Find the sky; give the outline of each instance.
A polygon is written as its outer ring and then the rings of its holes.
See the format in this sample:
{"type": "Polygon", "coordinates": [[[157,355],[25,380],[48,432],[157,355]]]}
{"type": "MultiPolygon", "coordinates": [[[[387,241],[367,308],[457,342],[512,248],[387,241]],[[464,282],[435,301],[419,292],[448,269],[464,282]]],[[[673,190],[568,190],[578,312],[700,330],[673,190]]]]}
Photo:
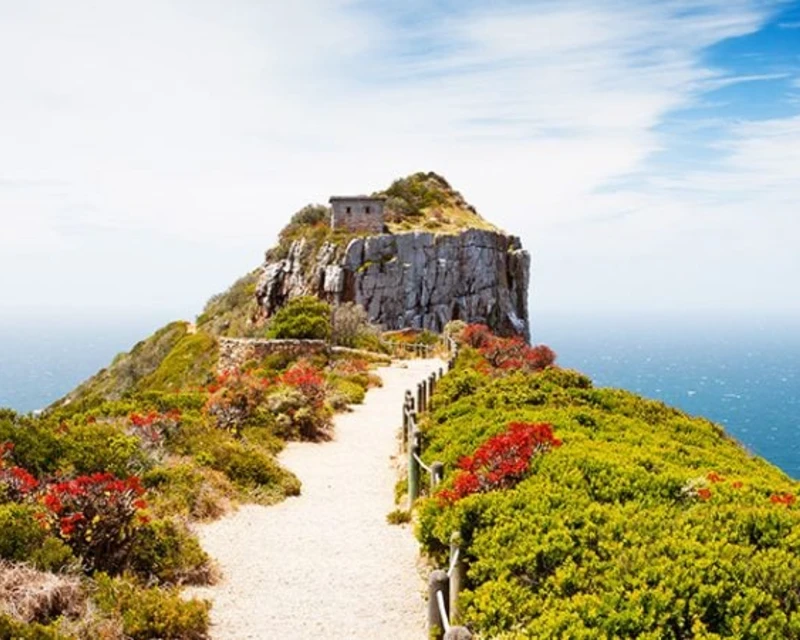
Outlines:
{"type": "Polygon", "coordinates": [[[432,170],[444,175],[486,218],[520,237],[533,256],[531,313],[800,316],[800,250],[800,0],[495,0],[292,0],[136,0],[0,0],[0,317],[193,317],[208,298],[256,266],[294,211],[335,194],[373,192],[412,172],[432,170]]]}

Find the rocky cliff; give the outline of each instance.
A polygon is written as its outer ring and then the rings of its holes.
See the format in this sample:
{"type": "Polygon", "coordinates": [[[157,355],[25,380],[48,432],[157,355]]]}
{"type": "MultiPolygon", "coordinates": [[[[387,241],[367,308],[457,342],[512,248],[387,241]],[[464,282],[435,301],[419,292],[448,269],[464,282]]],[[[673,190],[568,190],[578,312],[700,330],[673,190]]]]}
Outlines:
{"type": "Polygon", "coordinates": [[[530,256],[521,246],[519,239],[496,231],[470,229],[456,234],[442,234],[420,231],[372,236],[353,239],[345,246],[327,242],[317,248],[305,238],[295,239],[284,258],[264,264],[256,294],[258,302],[268,318],[290,298],[302,295],[315,295],[336,304],[352,302],[362,305],[367,311],[372,322],[383,326],[385,330],[421,328],[439,331],[452,320],[487,324],[500,334],[529,336],[527,301],[530,265],[530,256]]]}

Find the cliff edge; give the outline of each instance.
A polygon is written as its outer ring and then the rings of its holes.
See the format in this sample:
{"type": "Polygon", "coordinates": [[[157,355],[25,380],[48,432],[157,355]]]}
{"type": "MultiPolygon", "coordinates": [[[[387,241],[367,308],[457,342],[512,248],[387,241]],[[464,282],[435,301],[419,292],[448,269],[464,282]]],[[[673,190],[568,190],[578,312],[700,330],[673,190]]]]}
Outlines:
{"type": "Polygon", "coordinates": [[[493,231],[472,229],[448,235],[420,231],[355,238],[344,247],[327,241],[317,251],[305,237],[294,241],[284,259],[265,262],[256,292],[258,303],[268,318],[294,296],[315,295],[334,304],[352,302],[363,306],[372,321],[390,331],[408,328],[427,329],[439,332],[452,320],[486,324],[499,334],[529,336],[527,300],[531,259],[517,238],[493,231]]]}

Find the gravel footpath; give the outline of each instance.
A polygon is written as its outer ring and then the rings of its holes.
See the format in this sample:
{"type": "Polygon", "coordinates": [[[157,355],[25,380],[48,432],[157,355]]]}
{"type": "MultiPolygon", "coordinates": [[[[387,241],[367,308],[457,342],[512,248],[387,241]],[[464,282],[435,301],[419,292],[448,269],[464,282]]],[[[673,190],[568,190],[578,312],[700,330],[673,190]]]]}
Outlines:
{"type": "Polygon", "coordinates": [[[290,443],[279,459],[302,480],[302,495],[271,507],[248,505],[226,519],[196,528],[204,549],[219,562],[224,578],[214,587],[187,590],[187,595],[212,599],[212,637],[219,640],[269,639],[288,640],[296,638],[421,640],[426,637],[424,583],[417,567],[418,546],[408,527],[388,526],[385,516],[394,509],[394,488],[397,478],[390,458],[398,452],[398,433],[404,393],[443,364],[438,360],[411,360],[406,368],[398,366],[378,370],[385,386],[368,392],[365,404],[335,418],[335,440],[325,444],[290,443]]]}

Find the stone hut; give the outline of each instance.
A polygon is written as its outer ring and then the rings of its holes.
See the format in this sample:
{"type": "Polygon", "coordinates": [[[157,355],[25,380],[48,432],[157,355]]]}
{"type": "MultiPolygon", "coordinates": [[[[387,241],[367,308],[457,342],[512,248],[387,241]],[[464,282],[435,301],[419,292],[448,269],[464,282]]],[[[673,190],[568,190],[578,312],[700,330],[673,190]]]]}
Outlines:
{"type": "Polygon", "coordinates": [[[342,229],[354,232],[363,232],[379,234],[384,232],[385,217],[384,210],[385,198],[381,197],[357,196],[332,196],[329,201],[332,207],[331,226],[333,230],[342,229]]]}

